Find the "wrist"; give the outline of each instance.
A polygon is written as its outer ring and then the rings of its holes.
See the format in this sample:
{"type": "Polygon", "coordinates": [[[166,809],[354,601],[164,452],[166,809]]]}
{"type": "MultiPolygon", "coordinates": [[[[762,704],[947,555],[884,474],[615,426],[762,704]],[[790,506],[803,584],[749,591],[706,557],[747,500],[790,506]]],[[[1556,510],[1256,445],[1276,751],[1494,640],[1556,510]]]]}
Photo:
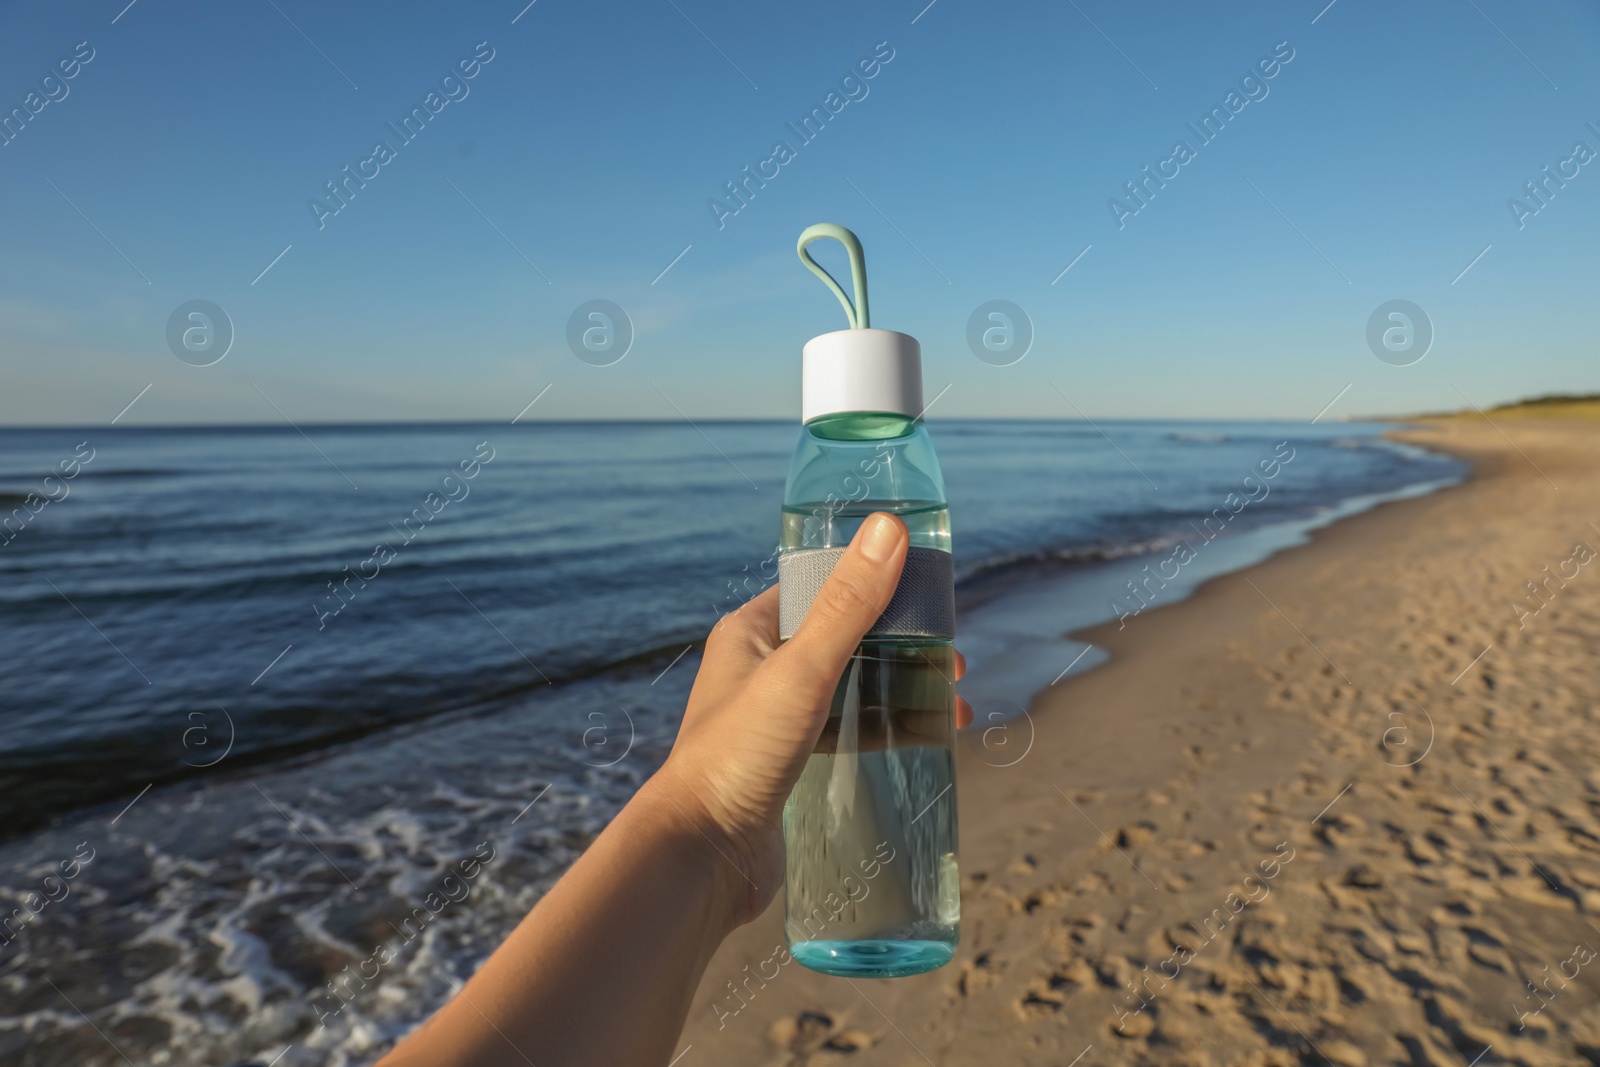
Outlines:
{"type": "Polygon", "coordinates": [[[711,923],[717,928],[719,938],[758,915],[772,895],[770,886],[765,894],[751,879],[748,850],[732,838],[709,810],[702,796],[679,772],[679,767],[670,760],[642,786],[634,801],[659,834],[669,840],[704,890],[711,923]]]}

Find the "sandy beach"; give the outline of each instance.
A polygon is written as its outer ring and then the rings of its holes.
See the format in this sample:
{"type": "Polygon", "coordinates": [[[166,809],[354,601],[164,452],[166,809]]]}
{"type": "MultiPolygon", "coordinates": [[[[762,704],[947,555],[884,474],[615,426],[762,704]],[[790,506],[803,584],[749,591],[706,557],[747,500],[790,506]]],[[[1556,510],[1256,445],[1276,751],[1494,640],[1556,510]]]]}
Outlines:
{"type": "Polygon", "coordinates": [[[1386,505],[1318,532],[1311,543],[1205,585],[1192,599],[1076,635],[1111,651],[1108,664],[1051,687],[1006,731],[969,730],[959,764],[964,943],[950,967],[911,979],[848,982],[781,964],[781,903],[726,942],[701,984],[683,1040],[691,1064],[1176,1064],[1567,1064],[1600,1062],[1600,667],[1593,652],[1600,634],[1599,436],[1593,422],[1471,419],[1438,421],[1399,436],[1473,462],[1468,482],[1431,496],[1386,505]]]}

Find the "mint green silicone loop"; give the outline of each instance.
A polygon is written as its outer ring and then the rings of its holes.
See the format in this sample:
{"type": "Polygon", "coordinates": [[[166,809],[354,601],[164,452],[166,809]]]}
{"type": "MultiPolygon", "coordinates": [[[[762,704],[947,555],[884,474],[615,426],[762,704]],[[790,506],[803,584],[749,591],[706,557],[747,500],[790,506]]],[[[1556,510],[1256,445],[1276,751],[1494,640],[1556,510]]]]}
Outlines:
{"type": "Polygon", "coordinates": [[[864,255],[860,240],[849,230],[836,224],[820,223],[806,228],[799,237],[797,251],[800,259],[832,292],[843,306],[852,329],[870,329],[870,316],[864,255]],[[849,258],[855,297],[853,304],[833,277],[813,259],[807,251],[808,244],[823,238],[832,238],[844,245],[849,258]]]}

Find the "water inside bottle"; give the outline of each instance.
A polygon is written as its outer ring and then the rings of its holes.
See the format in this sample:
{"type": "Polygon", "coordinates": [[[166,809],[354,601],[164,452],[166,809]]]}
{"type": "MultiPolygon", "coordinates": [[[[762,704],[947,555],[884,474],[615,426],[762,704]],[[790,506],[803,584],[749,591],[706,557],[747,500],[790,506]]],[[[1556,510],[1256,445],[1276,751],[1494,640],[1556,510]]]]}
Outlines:
{"type": "MultiPolygon", "coordinates": [[[[784,833],[787,851],[786,930],[793,959],[824,973],[864,977],[891,977],[928,971],[949,961],[958,940],[959,906],[956,797],[954,785],[954,648],[949,641],[903,638],[872,638],[862,643],[840,681],[826,726],[784,810],[784,833]]],[[[948,515],[942,505],[886,507],[865,503],[830,517],[825,530],[801,527],[815,512],[786,508],[784,548],[847,543],[864,517],[876,510],[895,510],[908,524],[914,545],[949,549],[948,515]]]]}

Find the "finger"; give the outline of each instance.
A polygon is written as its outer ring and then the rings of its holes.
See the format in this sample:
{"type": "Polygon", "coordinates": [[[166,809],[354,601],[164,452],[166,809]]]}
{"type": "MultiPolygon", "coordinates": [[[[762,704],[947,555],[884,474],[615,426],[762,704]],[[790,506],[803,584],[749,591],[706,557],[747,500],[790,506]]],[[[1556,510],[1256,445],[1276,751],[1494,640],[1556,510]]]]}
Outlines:
{"type": "Polygon", "coordinates": [[[960,730],[968,727],[974,722],[974,710],[968,701],[958,696],[956,700],[955,718],[956,728],[960,730]]]}
{"type": "Polygon", "coordinates": [[[769,659],[765,669],[776,675],[775,681],[807,707],[827,707],[848,661],[869,629],[887,607],[899,580],[910,540],[905,525],[897,517],[881,512],[868,517],[816,597],[796,634],[769,659]]]}
{"type": "Polygon", "coordinates": [[[966,659],[964,655],[958,651],[954,652],[955,659],[954,680],[960,680],[964,675],[966,671],[966,659]]]}
{"type": "Polygon", "coordinates": [[[700,669],[696,676],[691,697],[691,707],[701,704],[715,705],[746,682],[750,675],[771,653],[778,641],[778,589],[773,586],[721,618],[713,627],[707,639],[700,669]]]}
{"type": "Polygon", "coordinates": [[[763,658],[777,646],[779,610],[778,586],[774,584],[736,609],[724,615],[713,627],[707,642],[725,646],[743,655],[756,654],[763,658]]]}

